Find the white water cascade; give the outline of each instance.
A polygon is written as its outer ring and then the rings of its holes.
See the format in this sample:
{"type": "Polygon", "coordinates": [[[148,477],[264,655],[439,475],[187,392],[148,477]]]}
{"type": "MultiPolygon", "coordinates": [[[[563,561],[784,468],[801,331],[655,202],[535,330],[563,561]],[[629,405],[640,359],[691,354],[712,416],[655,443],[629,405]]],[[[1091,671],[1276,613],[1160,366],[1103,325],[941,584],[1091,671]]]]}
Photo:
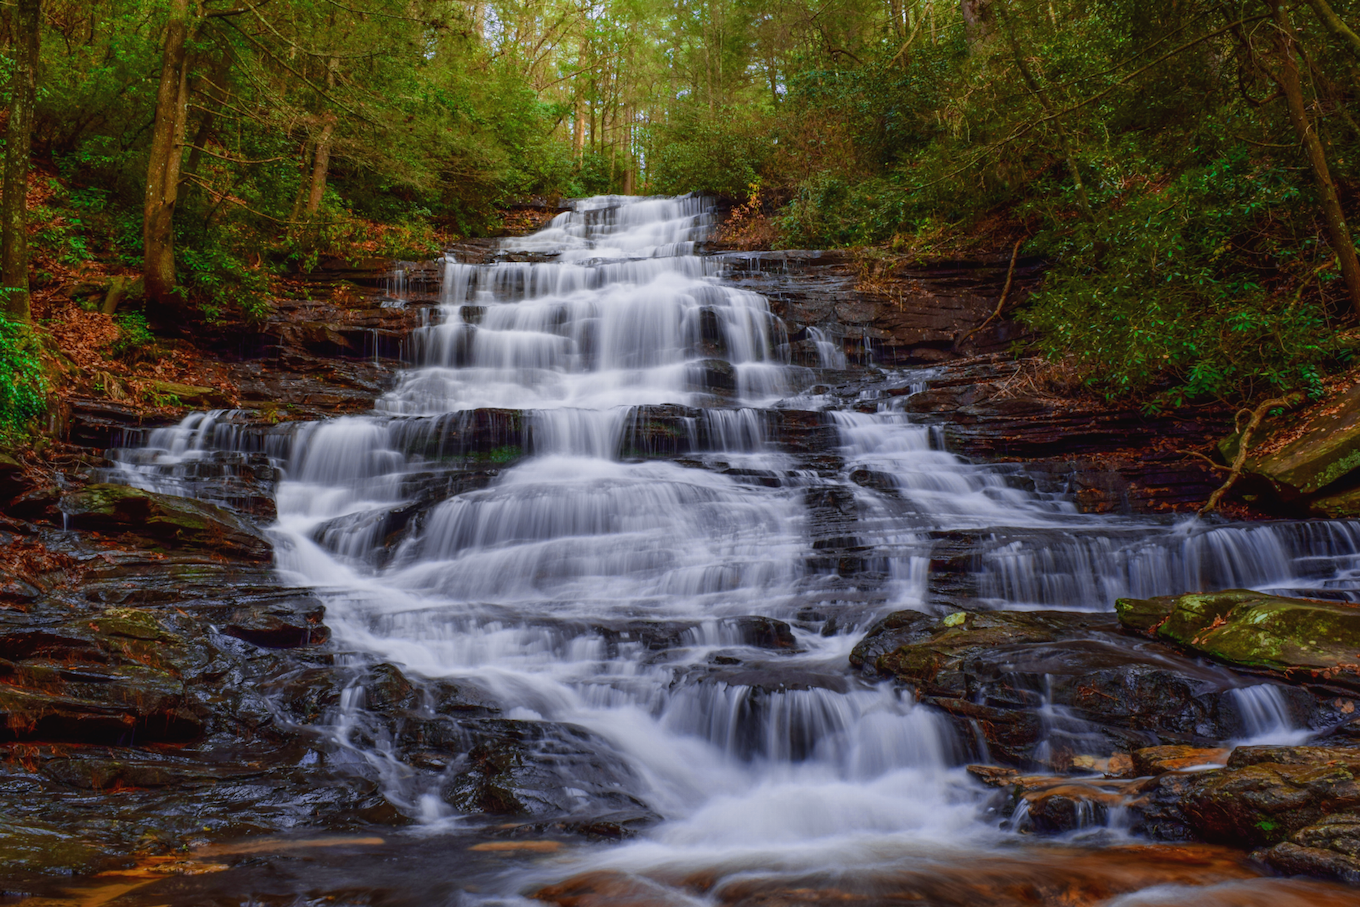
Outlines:
{"type": "MultiPolygon", "coordinates": [[[[466,684],[490,697],[509,719],[583,727],[626,767],[637,796],[662,819],[637,842],[590,859],[622,867],[744,859],[771,869],[872,862],[890,851],[992,846],[1006,834],[978,814],[982,793],[958,767],[965,749],[939,713],[850,673],[846,657],[870,622],[896,609],[932,609],[928,579],[932,545],[946,531],[978,540],[971,595],[992,607],[1110,610],[1114,597],[1230,587],[1325,589],[1353,599],[1360,534],[1354,523],[1239,525],[1080,515],[1066,496],[1028,491],[1004,470],[970,464],[942,450],[932,431],[884,403],[877,412],[831,411],[818,415],[832,440],[821,462],[801,459],[770,439],[779,418],[828,404],[807,394],[816,371],[789,365],[787,331],[761,295],[725,285],[718,264],[693,253],[710,222],[703,199],[602,198],[581,201],[538,234],[508,243],[493,264],[445,261],[442,304],[411,342],[413,362],[373,412],[243,437],[222,413],[192,418],[123,460],[123,480],[183,492],[185,471],[210,447],[269,457],[284,473],[277,491],[279,570],[320,590],[337,646],[420,676],[466,684]],[[752,616],[790,622],[794,644],[774,649],[747,632],[752,616]],[[831,550],[858,552],[859,572],[827,566],[831,550]]],[[[438,780],[421,780],[372,748],[356,757],[382,764],[396,805],[430,823],[458,826],[464,819],[438,795],[438,780]]],[[[1252,735],[1277,731],[1258,694],[1243,690],[1241,702],[1252,735]]],[[[845,368],[844,354],[819,331],[812,335],[826,368],[845,368]]]]}

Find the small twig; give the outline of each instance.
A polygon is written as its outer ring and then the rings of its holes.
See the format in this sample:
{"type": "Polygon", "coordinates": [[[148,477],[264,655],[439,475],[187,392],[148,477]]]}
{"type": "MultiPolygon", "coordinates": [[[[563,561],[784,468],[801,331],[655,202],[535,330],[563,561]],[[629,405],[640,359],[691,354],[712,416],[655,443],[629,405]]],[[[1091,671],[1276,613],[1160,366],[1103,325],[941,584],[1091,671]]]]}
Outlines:
{"type": "Polygon", "coordinates": [[[1220,502],[1240,477],[1246,461],[1251,437],[1270,410],[1277,408],[1289,408],[1297,405],[1303,401],[1304,395],[1300,392],[1295,392],[1282,397],[1269,399],[1261,403],[1253,410],[1242,409],[1237,415],[1235,420],[1239,425],[1243,416],[1250,417],[1245,427],[1241,429],[1239,440],[1239,448],[1223,485],[1213,492],[1205,506],[1200,511],[1200,516],[1206,515],[1216,510],[1220,502]]]}
{"type": "Polygon", "coordinates": [[[1230,471],[1230,467],[1216,462],[1208,456],[1202,453],[1195,451],[1180,449],[1175,449],[1175,452],[1188,457],[1194,457],[1203,461],[1210,469],[1221,472],[1226,472],[1230,471]]]}
{"type": "Polygon", "coordinates": [[[964,335],[959,344],[966,342],[974,334],[980,331],[994,319],[1001,315],[1011,289],[1018,258],[1019,250],[1026,237],[1022,237],[1015,242],[1005,282],[995,310],[981,323],[964,335]]]}

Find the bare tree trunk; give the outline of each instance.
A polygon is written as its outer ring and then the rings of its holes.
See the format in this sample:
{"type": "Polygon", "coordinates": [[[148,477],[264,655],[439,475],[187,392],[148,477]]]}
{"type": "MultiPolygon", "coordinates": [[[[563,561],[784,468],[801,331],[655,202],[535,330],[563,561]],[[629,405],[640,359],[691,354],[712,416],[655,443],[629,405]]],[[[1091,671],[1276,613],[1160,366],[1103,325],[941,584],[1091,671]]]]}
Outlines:
{"type": "Polygon", "coordinates": [[[990,40],[996,29],[996,22],[991,0],[959,0],[959,8],[964,20],[966,40],[971,49],[990,40]]]}
{"type": "Polygon", "coordinates": [[[27,196],[31,138],[36,100],[36,75],[40,51],[41,0],[19,0],[14,21],[16,36],[16,54],[10,117],[7,128],[3,178],[3,198],[0,202],[0,280],[3,284],[4,297],[0,308],[12,321],[27,322],[31,319],[29,300],[27,230],[27,196]]]}
{"type": "Polygon", "coordinates": [[[189,0],[170,0],[146,185],[143,226],[145,291],[148,301],[157,306],[178,307],[184,301],[177,287],[174,256],[173,221],[179,188],[183,142],[187,116],[187,46],[189,31],[189,0]]]}
{"type": "Polygon", "coordinates": [[[314,218],[318,212],[323,199],[327,181],[329,161],[336,119],[334,113],[327,113],[320,136],[317,140],[305,212],[309,219],[314,218]]]}
{"type": "Polygon", "coordinates": [[[1303,95],[1296,51],[1296,39],[1288,14],[1280,0],[1269,0],[1277,28],[1276,42],[1279,70],[1273,74],[1286,100],[1292,125],[1305,149],[1318,193],[1329,239],[1337,258],[1354,310],[1360,314],[1360,263],[1326,159],[1324,149],[1314,124],[1309,120],[1303,95]]]}
{"type": "MultiPolygon", "coordinates": [[[[315,153],[309,186],[306,208],[306,213],[309,219],[314,218],[318,212],[323,199],[327,181],[329,163],[337,118],[333,112],[328,112],[323,115],[323,128],[315,143],[315,153]]],[[[328,61],[326,84],[328,92],[334,89],[339,59],[333,57],[328,61]]]]}

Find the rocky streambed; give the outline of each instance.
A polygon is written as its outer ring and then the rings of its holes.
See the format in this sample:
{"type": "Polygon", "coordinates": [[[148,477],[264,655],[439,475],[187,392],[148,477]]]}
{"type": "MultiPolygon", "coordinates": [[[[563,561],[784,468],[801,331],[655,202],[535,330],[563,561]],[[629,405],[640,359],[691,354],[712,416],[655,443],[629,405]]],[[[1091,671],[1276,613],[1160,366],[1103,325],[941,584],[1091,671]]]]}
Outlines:
{"type": "MultiPolygon", "coordinates": [[[[965,263],[909,275],[910,294],[864,293],[845,262],[828,255],[692,255],[709,221],[700,202],[586,201],[538,236],[392,275],[340,275],[371,292],[341,307],[302,303],[239,350],[243,405],[154,426],[108,402],[74,401],[68,415],[70,442],[39,463],[0,458],[0,816],[0,896],[19,903],[196,904],[689,903],[1354,904],[1360,874],[1359,691],[1360,530],[1348,522],[1293,518],[1247,523],[1188,518],[1222,476],[1185,452],[1230,432],[1230,413],[1151,418],[1040,394],[998,346],[1013,326],[968,333],[990,313],[1005,264],[965,263]]],[[[1305,517],[1313,501],[1247,485],[1305,517]]]]}

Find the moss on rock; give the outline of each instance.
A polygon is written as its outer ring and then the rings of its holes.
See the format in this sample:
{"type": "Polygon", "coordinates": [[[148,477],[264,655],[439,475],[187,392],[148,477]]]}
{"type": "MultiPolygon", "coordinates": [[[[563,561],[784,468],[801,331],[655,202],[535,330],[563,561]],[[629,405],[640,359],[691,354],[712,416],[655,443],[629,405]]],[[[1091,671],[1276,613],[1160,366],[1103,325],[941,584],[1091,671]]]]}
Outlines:
{"type": "Polygon", "coordinates": [[[1301,671],[1322,678],[1360,686],[1360,606],[1350,603],[1285,598],[1246,590],[1231,590],[1219,593],[1195,594],[1142,600],[1121,598],[1116,604],[1117,615],[1124,627],[1172,642],[1228,664],[1279,671],[1290,675],[1301,671]]]}

